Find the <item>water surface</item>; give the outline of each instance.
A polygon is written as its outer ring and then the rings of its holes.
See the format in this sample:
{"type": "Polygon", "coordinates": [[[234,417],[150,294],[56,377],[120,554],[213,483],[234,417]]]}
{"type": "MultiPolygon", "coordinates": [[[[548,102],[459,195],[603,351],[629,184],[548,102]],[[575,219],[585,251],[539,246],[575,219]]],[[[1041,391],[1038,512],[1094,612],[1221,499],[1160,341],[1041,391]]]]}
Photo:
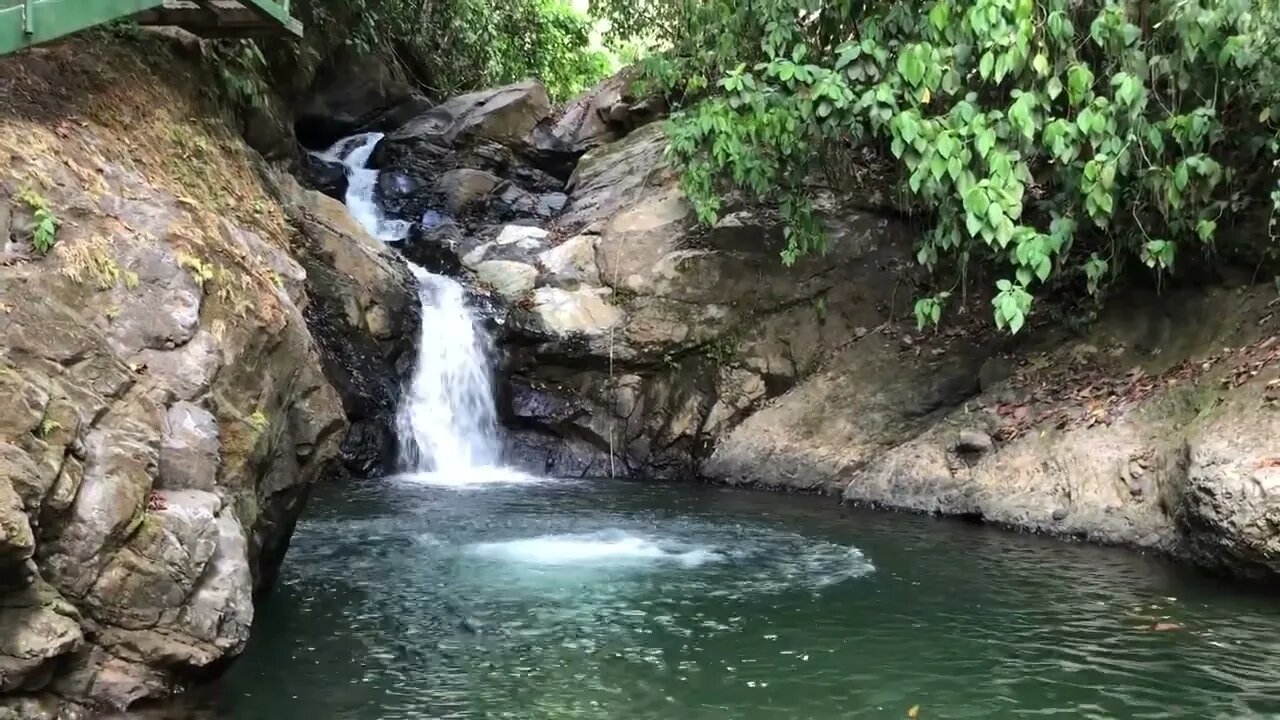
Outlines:
{"type": "Polygon", "coordinates": [[[218,687],[215,716],[228,720],[483,718],[635,720],[901,718],[916,704],[922,718],[1280,718],[1280,601],[1230,589],[1196,574],[1124,551],[1071,545],[953,522],[843,510],[826,499],[724,490],[699,486],[587,481],[459,486],[420,476],[323,491],[295,537],[279,587],[261,608],[250,649],[218,687]],[[1177,623],[1179,631],[1152,632],[1155,622],[1177,623]]]}

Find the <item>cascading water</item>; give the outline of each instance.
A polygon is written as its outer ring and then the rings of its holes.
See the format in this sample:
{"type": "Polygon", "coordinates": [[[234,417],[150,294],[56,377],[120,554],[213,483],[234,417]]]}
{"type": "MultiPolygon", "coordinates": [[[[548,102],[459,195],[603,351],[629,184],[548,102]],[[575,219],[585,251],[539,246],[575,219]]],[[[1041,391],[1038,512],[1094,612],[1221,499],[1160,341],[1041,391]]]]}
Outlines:
{"type": "Polygon", "coordinates": [[[408,235],[411,224],[400,220],[388,220],[374,198],[379,171],[365,166],[380,140],[385,136],[381,133],[372,132],[353,136],[341,140],[323,152],[312,153],[316,157],[324,161],[341,163],[345,169],[348,185],[344,200],[351,215],[374,237],[385,242],[400,240],[408,235]]]}
{"type": "MultiPolygon", "coordinates": [[[[422,310],[418,353],[413,374],[396,416],[401,468],[423,482],[452,485],[515,481],[525,476],[498,467],[500,448],[488,350],[488,341],[466,301],[464,289],[459,283],[409,262],[416,280],[422,310]]],[[[364,166],[383,134],[368,133],[343,139],[316,157],[344,164],[349,182],[345,202],[353,217],[372,235],[385,243],[405,238],[411,223],[387,219],[374,198],[379,172],[364,166]]]]}
{"type": "Polygon", "coordinates": [[[456,476],[480,467],[491,467],[498,461],[499,451],[496,416],[486,341],[466,303],[463,287],[452,279],[430,273],[418,266],[411,265],[417,280],[422,312],[418,354],[413,376],[397,417],[397,430],[401,443],[401,465],[406,469],[420,471],[433,470],[438,474],[456,476]]]}

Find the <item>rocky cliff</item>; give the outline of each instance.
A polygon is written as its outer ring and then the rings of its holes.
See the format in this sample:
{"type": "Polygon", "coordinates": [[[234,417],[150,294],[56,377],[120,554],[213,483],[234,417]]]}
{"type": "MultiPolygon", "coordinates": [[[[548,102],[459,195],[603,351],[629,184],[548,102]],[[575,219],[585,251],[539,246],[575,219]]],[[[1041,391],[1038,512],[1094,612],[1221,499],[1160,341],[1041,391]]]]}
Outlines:
{"type": "Polygon", "coordinates": [[[386,449],[386,404],[394,405],[394,367],[404,351],[400,327],[416,317],[403,263],[352,225],[340,204],[266,173],[215,107],[197,93],[209,80],[170,53],[79,41],[0,60],[0,487],[0,718],[74,717],[87,708],[123,707],[208,675],[244,649],[253,618],[253,596],[269,586],[312,482],[350,470],[371,470],[386,449]]]}
{"type": "Polygon", "coordinates": [[[619,77],[555,115],[541,86],[528,82],[453,99],[393,129],[374,153],[382,202],[394,214],[419,223],[405,252],[465,276],[504,307],[494,325],[506,354],[505,414],[514,456],[537,472],[707,479],[726,483],[827,492],[857,503],[980,519],[1023,530],[1157,549],[1241,576],[1275,578],[1280,570],[1280,456],[1275,305],[1271,287],[1243,284],[1119,297],[1086,331],[1068,332],[1062,322],[1046,320],[1015,341],[990,330],[988,298],[972,297],[939,332],[919,333],[909,315],[917,291],[912,224],[888,207],[882,193],[840,197],[813,183],[830,249],[786,268],[778,261],[783,239],[775,218],[757,208],[731,207],[714,227],[700,227],[664,159],[665,142],[654,104],[629,96],[627,79],[619,77]]]}

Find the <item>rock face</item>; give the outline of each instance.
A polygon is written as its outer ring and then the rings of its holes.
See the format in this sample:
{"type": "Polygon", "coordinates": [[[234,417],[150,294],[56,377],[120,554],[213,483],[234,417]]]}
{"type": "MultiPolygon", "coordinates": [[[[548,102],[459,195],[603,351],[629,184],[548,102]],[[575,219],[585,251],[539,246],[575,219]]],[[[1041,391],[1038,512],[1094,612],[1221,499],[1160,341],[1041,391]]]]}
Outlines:
{"type": "Polygon", "coordinates": [[[312,190],[301,189],[290,177],[277,178],[277,194],[296,233],[294,249],[306,272],[306,288],[310,301],[303,312],[319,347],[325,373],[338,392],[351,426],[342,445],[342,461],[348,470],[359,477],[388,474],[398,453],[394,425],[402,379],[411,372],[420,314],[413,279],[403,259],[391,248],[369,236],[353,219],[341,203],[312,190]]]}
{"type": "Polygon", "coordinates": [[[170,62],[157,74],[130,48],[73,43],[4,59],[0,64],[0,300],[0,589],[0,718],[77,717],[78,708],[124,708],[142,699],[168,693],[222,665],[243,650],[254,617],[253,596],[270,585],[311,484],[348,466],[366,470],[368,458],[383,452],[389,386],[376,374],[401,360],[400,328],[417,323],[404,292],[377,291],[381,283],[403,281],[404,267],[347,226],[329,199],[314,193],[283,190],[289,217],[266,189],[241,141],[216,123],[192,119],[216,116],[195,93],[207,81],[170,62]],[[56,217],[55,245],[46,254],[33,246],[50,232],[37,219],[56,217]],[[345,403],[359,430],[343,444],[345,403]],[[313,337],[307,321],[345,341],[313,337]],[[356,396],[369,400],[369,407],[350,406],[356,396]]]}
{"type": "Polygon", "coordinates": [[[295,112],[295,132],[300,143],[311,149],[324,149],[341,138],[363,132],[391,129],[430,107],[430,102],[415,92],[400,69],[375,56],[361,56],[355,53],[340,53],[333,57],[316,74],[306,100],[295,112]]]}

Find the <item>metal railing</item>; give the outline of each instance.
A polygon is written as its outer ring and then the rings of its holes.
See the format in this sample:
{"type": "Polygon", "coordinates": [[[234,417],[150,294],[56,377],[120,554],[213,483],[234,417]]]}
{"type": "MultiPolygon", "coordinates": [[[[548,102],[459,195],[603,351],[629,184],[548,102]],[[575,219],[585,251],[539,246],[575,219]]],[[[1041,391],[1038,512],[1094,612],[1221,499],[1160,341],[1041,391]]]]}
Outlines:
{"type": "MultiPolygon", "coordinates": [[[[37,45],[108,22],[164,9],[165,0],[0,0],[0,55],[37,45]]],[[[300,23],[290,15],[290,0],[242,0],[235,8],[217,0],[198,0],[196,12],[215,17],[215,22],[191,30],[200,34],[217,35],[219,13],[237,11],[255,17],[261,31],[299,36],[303,33],[300,23]]],[[[245,24],[239,20],[234,26],[243,30],[245,24]]]]}

